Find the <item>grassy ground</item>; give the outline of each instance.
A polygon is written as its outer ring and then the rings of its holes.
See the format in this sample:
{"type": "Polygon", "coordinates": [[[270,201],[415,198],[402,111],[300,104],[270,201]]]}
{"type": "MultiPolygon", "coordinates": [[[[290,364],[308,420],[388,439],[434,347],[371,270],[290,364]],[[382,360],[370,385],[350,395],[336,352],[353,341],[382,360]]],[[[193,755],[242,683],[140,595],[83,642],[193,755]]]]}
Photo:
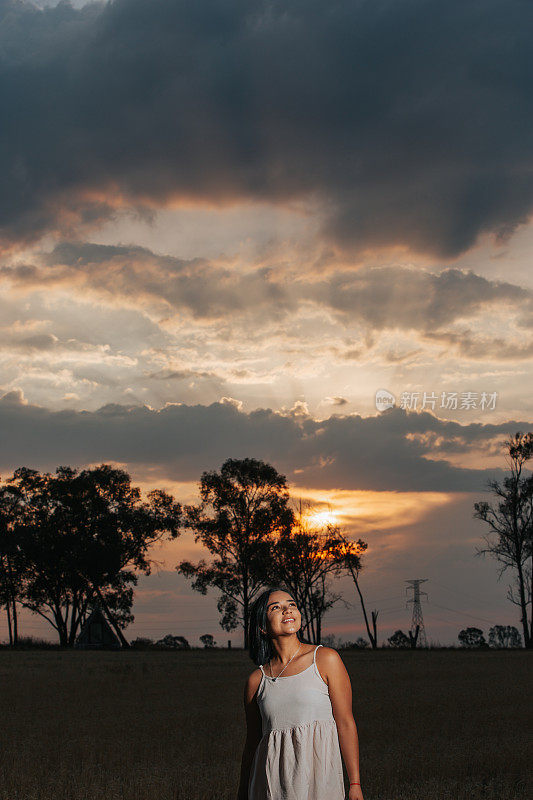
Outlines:
{"type": "MultiPolygon", "coordinates": [[[[245,677],[254,666],[244,651],[118,652],[14,651],[0,651],[0,800],[236,800],[241,752],[245,736],[242,690],[245,677]]],[[[380,651],[341,651],[352,680],[355,718],[360,738],[361,781],[365,800],[524,800],[533,797],[531,778],[531,652],[519,651],[380,651]]]]}

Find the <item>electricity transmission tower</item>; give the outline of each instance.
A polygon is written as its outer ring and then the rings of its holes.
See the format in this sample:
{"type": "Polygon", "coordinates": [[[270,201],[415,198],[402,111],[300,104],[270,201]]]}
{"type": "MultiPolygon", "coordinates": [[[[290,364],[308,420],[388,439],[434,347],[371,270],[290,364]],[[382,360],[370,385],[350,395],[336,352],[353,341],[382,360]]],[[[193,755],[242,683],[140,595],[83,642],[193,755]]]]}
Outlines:
{"type": "MultiPolygon", "coordinates": [[[[411,627],[411,631],[414,636],[416,633],[416,626],[419,625],[419,630],[417,643],[421,647],[427,647],[427,642],[424,625],[421,605],[420,600],[420,595],[423,594],[427,596],[427,592],[420,592],[420,584],[428,580],[429,579],[414,579],[406,581],[407,583],[411,584],[414,591],[414,597],[408,600],[407,603],[413,603],[413,610],[411,627]]],[[[410,587],[406,587],[406,591],[408,591],[410,587]]]]}

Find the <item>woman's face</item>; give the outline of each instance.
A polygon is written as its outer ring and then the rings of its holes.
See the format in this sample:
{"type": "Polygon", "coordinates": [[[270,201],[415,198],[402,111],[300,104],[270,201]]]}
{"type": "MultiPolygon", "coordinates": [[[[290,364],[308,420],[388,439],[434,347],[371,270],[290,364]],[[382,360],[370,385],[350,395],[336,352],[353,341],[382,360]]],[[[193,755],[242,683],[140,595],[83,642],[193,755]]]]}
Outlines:
{"type": "Polygon", "coordinates": [[[267,632],[274,637],[286,634],[294,634],[301,628],[301,615],[298,609],[297,604],[289,593],[282,591],[276,591],[271,593],[268,600],[266,612],[267,622],[267,632]]]}

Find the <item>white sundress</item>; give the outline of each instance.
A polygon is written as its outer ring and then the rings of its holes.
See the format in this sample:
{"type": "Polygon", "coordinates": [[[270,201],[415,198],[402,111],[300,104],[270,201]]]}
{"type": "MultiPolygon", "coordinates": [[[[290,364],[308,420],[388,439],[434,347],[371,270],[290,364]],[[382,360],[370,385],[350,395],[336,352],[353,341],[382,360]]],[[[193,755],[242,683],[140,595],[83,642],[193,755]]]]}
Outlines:
{"type": "Polygon", "coordinates": [[[319,645],[315,648],[312,665],[296,675],[279,677],[274,680],[266,675],[261,665],[262,677],[256,696],[262,719],[262,736],[253,758],[248,786],[248,800],[345,800],[345,790],[341,754],[336,723],[334,718],[327,684],[323,680],[316,665],[316,653],[319,645]]]}

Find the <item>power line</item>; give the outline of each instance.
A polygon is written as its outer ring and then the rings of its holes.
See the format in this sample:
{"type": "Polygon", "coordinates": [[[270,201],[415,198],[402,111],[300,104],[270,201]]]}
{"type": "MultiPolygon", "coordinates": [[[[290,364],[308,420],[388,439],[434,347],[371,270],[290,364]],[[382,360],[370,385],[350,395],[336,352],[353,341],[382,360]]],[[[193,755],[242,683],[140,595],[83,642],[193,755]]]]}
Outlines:
{"type": "Polygon", "coordinates": [[[464,596],[482,603],[486,603],[486,600],[479,597],[473,596],[461,590],[453,589],[442,584],[438,582],[431,578],[433,584],[449,591],[454,594],[463,594],[464,596]]]}
{"type": "Polygon", "coordinates": [[[444,610],[446,610],[466,616],[472,617],[472,618],[486,622],[490,624],[494,624],[494,620],[487,620],[489,619],[479,617],[475,615],[469,614],[468,612],[460,611],[456,609],[445,607],[435,603],[431,603],[428,600],[428,604],[435,606],[444,610]]]}
{"type": "Polygon", "coordinates": [[[431,620],[435,620],[441,622],[442,622],[448,625],[452,625],[457,626],[458,623],[454,621],[442,619],[443,618],[436,617],[433,615],[431,615],[431,620]]]}
{"type": "Polygon", "coordinates": [[[370,600],[366,602],[367,607],[368,606],[372,605],[376,605],[380,603],[389,602],[390,600],[403,599],[403,595],[397,595],[390,597],[386,598],[382,598],[378,600],[370,600]]]}

